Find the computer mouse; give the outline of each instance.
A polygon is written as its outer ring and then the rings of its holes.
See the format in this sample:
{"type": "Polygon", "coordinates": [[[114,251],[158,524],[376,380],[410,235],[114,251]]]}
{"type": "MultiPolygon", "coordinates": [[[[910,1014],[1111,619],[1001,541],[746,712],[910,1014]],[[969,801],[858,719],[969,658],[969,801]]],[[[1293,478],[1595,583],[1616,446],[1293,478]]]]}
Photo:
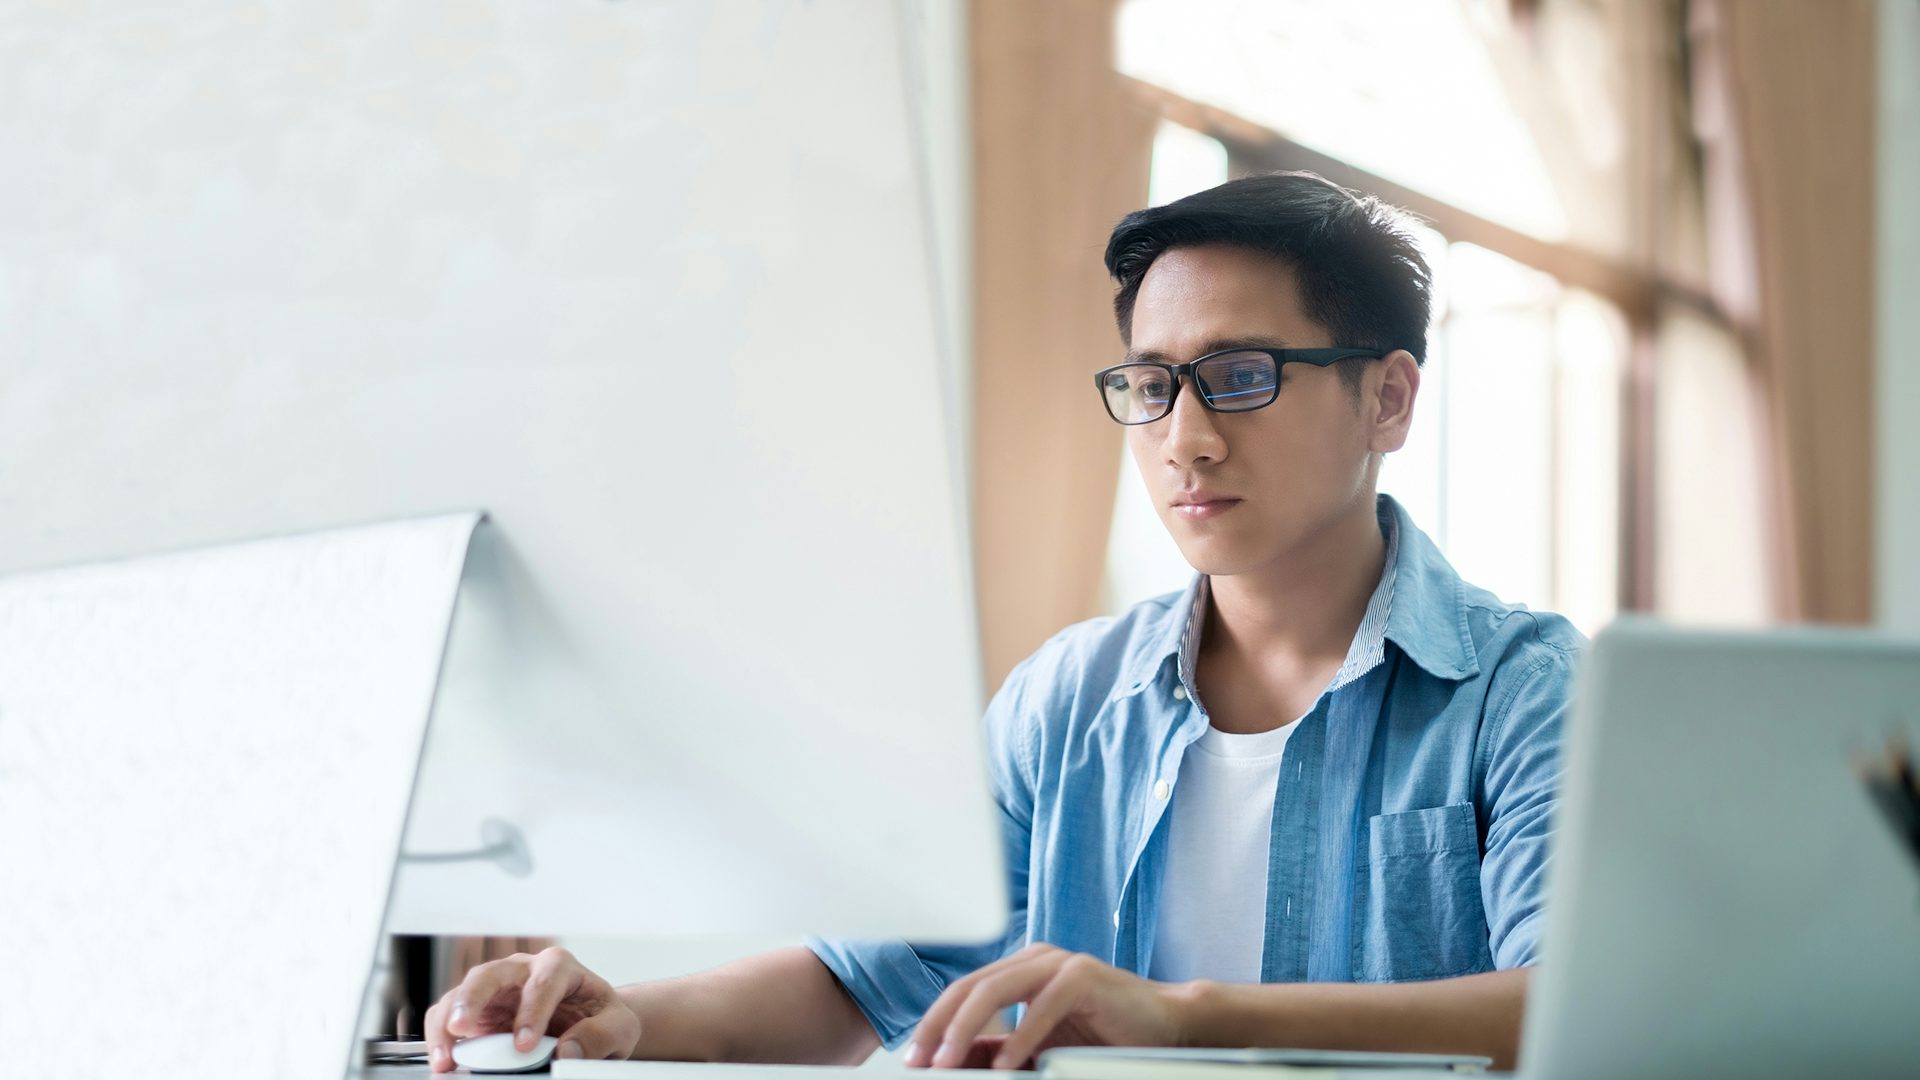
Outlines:
{"type": "Polygon", "coordinates": [[[452,1057],[456,1065],[475,1073],[513,1073],[534,1071],[546,1067],[551,1059],[558,1040],[552,1036],[541,1036],[531,1050],[522,1051],[515,1048],[512,1033],[502,1032],[475,1037],[457,1042],[452,1046],[452,1057]]]}

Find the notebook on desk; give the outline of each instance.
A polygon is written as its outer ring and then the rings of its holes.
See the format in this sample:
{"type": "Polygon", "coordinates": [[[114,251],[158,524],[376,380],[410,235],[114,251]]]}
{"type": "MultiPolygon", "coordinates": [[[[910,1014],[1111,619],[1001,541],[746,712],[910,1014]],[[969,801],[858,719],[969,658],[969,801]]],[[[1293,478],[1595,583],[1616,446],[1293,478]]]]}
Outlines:
{"type": "Polygon", "coordinates": [[[1041,1080],[1251,1080],[1268,1077],[1296,1080],[1303,1077],[1334,1078],[1340,1075],[1389,1071],[1396,1077],[1483,1072],[1492,1062],[1488,1057],[1295,1049],[1231,1049],[1074,1047],[1051,1050],[1040,1057],[1041,1080]]]}
{"type": "Polygon", "coordinates": [[[927,1080],[928,1070],[908,1070],[904,1066],[882,1065],[847,1067],[784,1065],[557,1059],[551,1063],[551,1075],[558,1080],[834,1080],[857,1077],[867,1080],[902,1080],[910,1076],[920,1080],[927,1080]]]}

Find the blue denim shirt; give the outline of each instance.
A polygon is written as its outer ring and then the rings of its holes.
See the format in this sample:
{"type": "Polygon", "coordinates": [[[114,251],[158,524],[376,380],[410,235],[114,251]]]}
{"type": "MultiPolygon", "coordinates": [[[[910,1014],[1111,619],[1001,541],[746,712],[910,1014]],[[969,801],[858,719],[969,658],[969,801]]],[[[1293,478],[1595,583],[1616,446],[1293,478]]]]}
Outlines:
{"type": "MultiPolygon", "coordinates": [[[[1574,662],[1584,640],[1564,618],[1511,606],[1464,582],[1398,504],[1383,495],[1380,510],[1393,524],[1392,598],[1381,662],[1319,697],[1286,746],[1272,816],[1262,981],[1397,981],[1435,979],[1532,964],[1537,959],[1545,865],[1559,774],[1559,744],[1574,662]]],[[[1203,579],[1186,589],[1064,630],[1015,668],[989,706],[985,719],[992,785],[1002,816],[1012,910],[1005,937],[985,944],[911,945],[902,941],[809,941],[890,1047],[899,1044],[949,982],[1030,942],[1047,942],[1143,975],[1153,947],[1171,801],[1184,752],[1210,724],[1196,698],[1193,668],[1203,579]]]]}

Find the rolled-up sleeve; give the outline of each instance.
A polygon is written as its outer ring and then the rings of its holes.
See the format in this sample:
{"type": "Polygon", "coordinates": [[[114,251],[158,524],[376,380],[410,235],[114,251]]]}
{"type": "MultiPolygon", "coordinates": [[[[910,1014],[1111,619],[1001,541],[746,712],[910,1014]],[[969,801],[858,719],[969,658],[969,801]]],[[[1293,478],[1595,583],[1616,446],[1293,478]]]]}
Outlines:
{"type": "Polygon", "coordinates": [[[838,978],[889,1050],[900,1045],[949,983],[1012,952],[1023,943],[1026,933],[1037,726],[1028,691],[1036,658],[1032,656],[1014,669],[988,707],[984,720],[990,778],[1002,828],[1010,906],[1008,926],[1003,936],[988,942],[967,944],[910,944],[902,940],[830,940],[811,937],[806,944],[838,978]]]}
{"type": "Polygon", "coordinates": [[[1553,816],[1561,778],[1561,736],[1570,702],[1570,686],[1575,658],[1571,652],[1548,646],[1544,654],[1532,659],[1496,698],[1489,720],[1482,796],[1488,823],[1480,876],[1492,958],[1497,969],[1509,969],[1537,962],[1553,816]]]}

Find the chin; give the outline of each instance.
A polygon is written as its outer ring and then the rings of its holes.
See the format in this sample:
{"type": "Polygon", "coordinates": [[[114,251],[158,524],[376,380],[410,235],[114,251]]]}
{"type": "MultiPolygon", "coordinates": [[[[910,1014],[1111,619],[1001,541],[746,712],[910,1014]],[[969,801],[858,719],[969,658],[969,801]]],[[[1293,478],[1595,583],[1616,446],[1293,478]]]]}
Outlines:
{"type": "Polygon", "coordinates": [[[1271,552],[1253,550],[1251,546],[1225,543],[1219,538],[1176,537],[1176,544],[1185,560],[1197,572],[1211,576],[1229,576],[1247,572],[1271,558],[1271,552]]]}
{"type": "Polygon", "coordinates": [[[1249,573],[1272,566],[1297,548],[1302,538],[1296,522],[1284,517],[1268,516],[1228,522],[1219,522],[1200,528],[1178,519],[1164,520],[1171,536],[1186,562],[1199,573],[1224,577],[1249,573]]]}

